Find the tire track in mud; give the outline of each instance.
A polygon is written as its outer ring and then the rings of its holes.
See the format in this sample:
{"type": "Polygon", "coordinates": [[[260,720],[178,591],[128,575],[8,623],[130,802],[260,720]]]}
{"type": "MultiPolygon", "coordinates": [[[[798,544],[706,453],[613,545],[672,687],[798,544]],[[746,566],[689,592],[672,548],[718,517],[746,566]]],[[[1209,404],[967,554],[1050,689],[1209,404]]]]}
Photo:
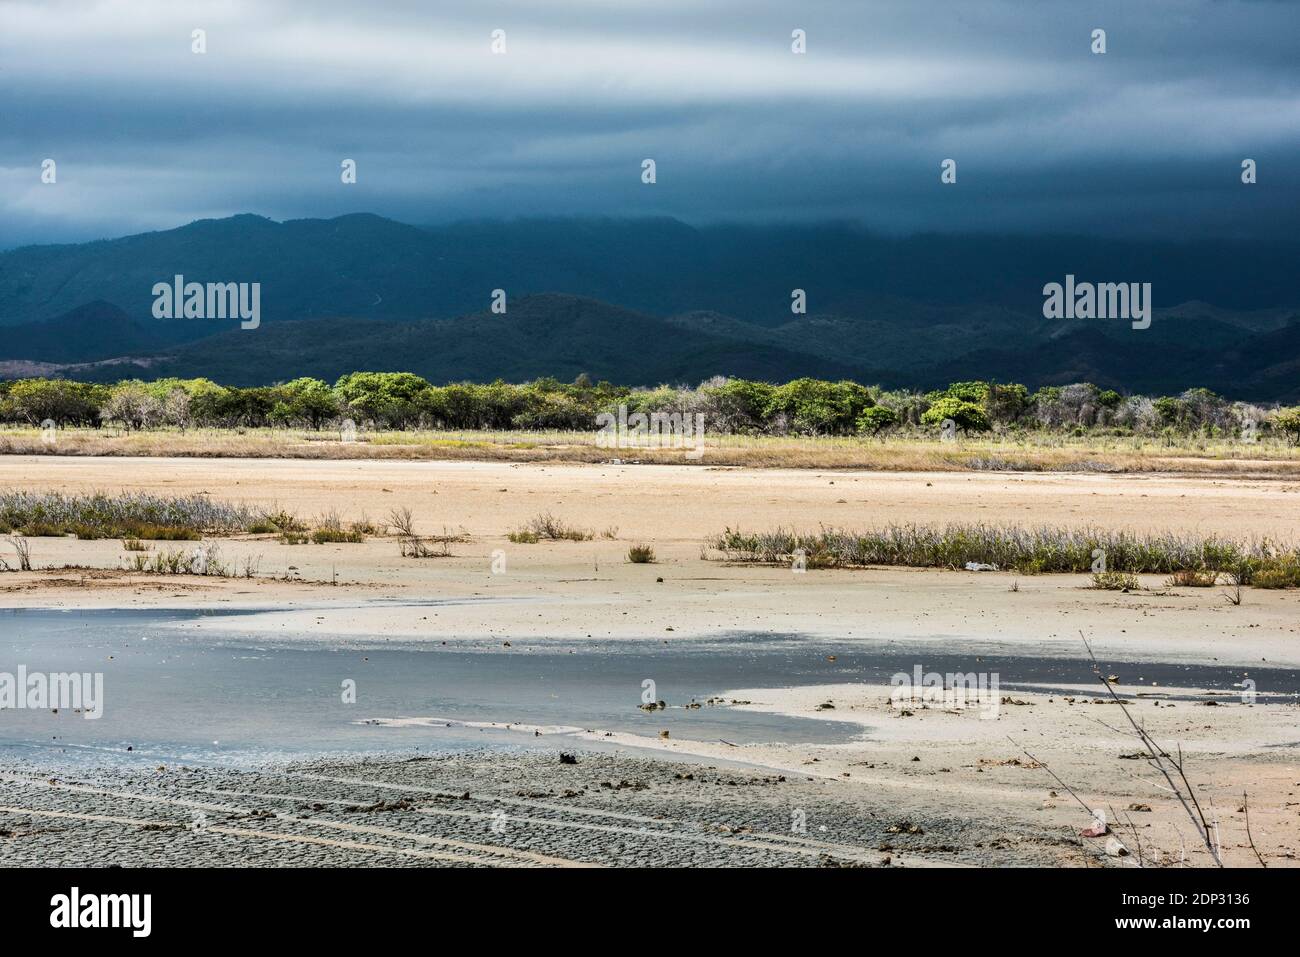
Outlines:
{"type": "MultiPolygon", "coordinates": [[[[486,864],[490,862],[468,856],[346,841],[231,827],[222,825],[207,825],[203,831],[230,836],[256,838],[276,842],[298,843],[403,855],[459,863],[486,864]]],[[[6,806],[0,806],[0,812],[57,819],[119,824],[126,826],[182,830],[185,826],[173,822],[128,818],[117,816],[6,806]]]]}
{"type": "MultiPolygon", "coordinates": [[[[804,856],[819,857],[825,854],[835,854],[865,863],[880,863],[888,855],[871,849],[798,836],[751,831],[749,838],[733,838],[660,829],[638,828],[529,817],[507,819],[532,825],[557,827],[697,842],[721,846],[758,848],[804,856]]],[[[612,818],[661,828],[665,825],[684,826],[683,821],[589,807],[559,805],[511,796],[477,795],[469,793],[470,800],[487,803],[501,803],[564,814],[612,818]]],[[[435,788],[387,781],[295,773],[291,776],[319,782],[383,788],[448,797],[454,796],[435,788]]],[[[494,817],[489,813],[446,809],[416,808],[419,813],[480,819],[494,817]]]]}
{"type": "MultiPolygon", "coordinates": [[[[562,817],[505,816],[505,824],[611,834],[651,841],[677,841],[731,848],[756,849],[814,859],[830,853],[860,863],[879,863],[885,855],[869,849],[796,836],[756,832],[739,837],[684,832],[687,822],[607,809],[560,805],[514,797],[478,794],[468,798],[479,805],[507,805],[553,813],[562,817]],[[629,822],[625,824],[594,823],[591,817],[629,822]]],[[[427,852],[434,859],[499,866],[539,866],[572,867],[600,866],[555,855],[430,835],[406,829],[290,815],[274,811],[269,820],[281,821],[305,828],[318,828],[358,835],[370,835],[447,849],[444,853],[427,852]],[[452,850],[486,857],[465,856],[452,850]]],[[[253,815],[260,812],[242,803],[226,803],[65,782],[53,782],[14,775],[0,775],[0,781],[33,788],[99,796],[130,803],[159,804],[198,812],[253,815]]],[[[272,839],[386,853],[406,853],[410,848],[315,838],[278,831],[255,830],[214,823],[203,826],[205,831],[232,836],[272,839]]],[[[236,789],[185,786],[189,793],[301,804],[316,803],[355,808],[357,799],[236,789]]],[[[374,779],[289,773],[283,776],[371,789],[389,789],[446,798],[458,797],[435,788],[374,779]]],[[[28,807],[6,807],[2,811],[140,826],[183,828],[178,822],[49,811],[28,807]]],[[[480,821],[500,820],[500,812],[417,807],[412,812],[438,817],[480,821]]]]}
{"type": "MultiPolygon", "coordinates": [[[[430,852],[418,856],[431,856],[454,861],[502,866],[504,862],[490,859],[499,858],[518,864],[566,867],[592,866],[569,859],[496,845],[462,841],[385,827],[294,816],[276,813],[271,819],[308,827],[320,827],[359,834],[380,835],[432,846],[440,846],[488,855],[488,859],[430,852]]],[[[202,811],[251,815],[258,812],[239,805],[219,804],[67,783],[53,783],[2,775],[0,781],[74,793],[91,794],[129,802],[153,803],[202,811]]],[[[252,831],[220,824],[205,824],[203,830],[214,833],[267,837],[274,834],[277,838],[302,843],[320,843],[337,847],[355,846],[360,849],[405,854],[409,849],[380,845],[363,845],[275,832],[252,831]]],[[[186,826],[173,821],[144,820],[21,807],[0,807],[0,812],[17,813],[153,827],[182,828],[186,826]]],[[[273,795],[261,795],[254,792],[235,792],[250,797],[278,798],[273,795]]],[[[301,797],[290,798],[285,800],[303,801],[301,797]]]]}
{"type": "Polygon", "coordinates": [[[61,835],[0,843],[0,855],[17,864],[40,864],[42,857],[72,861],[138,860],[143,866],[168,861],[241,865],[385,866],[381,855],[406,857],[465,865],[545,867],[614,866],[970,866],[982,863],[961,849],[977,847],[964,821],[922,817],[926,839],[897,839],[893,808],[856,792],[726,768],[671,764],[618,755],[588,756],[571,769],[550,752],[503,754],[490,750],[429,757],[401,752],[357,759],[324,757],[287,765],[139,768],[89,767],[76,778],[63,778],[70,770],[26,765],[0,767],[0,789],[7,792],[8,813],[54,810],[120,817],[119,830],[90,816],[61,835]],[[163,829],[186,831],[160,843],[135,828],[163,829]],[[806,810],[806,830],[785,829],[793,812],[806,810]],[[284,852],[266,846],[272,839],[288,842],[284,852]]]}
{"type": "MultiPolygon", "coordinates": [[[[568,807],[512,797],[471,795],[469,800],[488,804],[503,803],[561,813],[609,817],[657,827],[655,828],[597,824],[559,819],[528,817],[506,817],[507,822],[535,826],[573,829],[650,838],[687,841],[727,847],[756,848],[813,857],[831,853],[868,863],[878,863],[886,855],[863,848],[795,836],[753,832],[743,839],[670,830],[666,827],[684,827],[682,821],[586,807],[568,807]]],[[[304,824],[399,837],[421,836],[410,832],[370,825],[359,825],[313,818],[291,818],[304,824]]],[[[195,792],[301,803],[306,799],[301,795],[275,794],[255,791],[195,787],[195,792]]],[[[448,798],[453,796],[435,789],[363,779],[333,779],[307,775],[292,775],[365,787],[394,787],[448,798]]],[[[416,813],[473,820],[493,820],[496,816],[491,812],[416,807],[411,810],[416,813]]],[[[501,847],[500,852],[520,859],[561,866],[595,866],[567,859],[501,847]]],[[[249,809],[170,799],[172,803],[204,809],[215,808],[249,813],[249,809]]],[[[437,843],[474,850],[498,846],[477,844],[439,837],[437,843]]],[[[357,800],[312,796],[312,802],[355,807],[357,800]]],[[[169,801],[165,798],[104,791],[95,792],[125,797],[132,796],[145,800],[169,801]]]]}

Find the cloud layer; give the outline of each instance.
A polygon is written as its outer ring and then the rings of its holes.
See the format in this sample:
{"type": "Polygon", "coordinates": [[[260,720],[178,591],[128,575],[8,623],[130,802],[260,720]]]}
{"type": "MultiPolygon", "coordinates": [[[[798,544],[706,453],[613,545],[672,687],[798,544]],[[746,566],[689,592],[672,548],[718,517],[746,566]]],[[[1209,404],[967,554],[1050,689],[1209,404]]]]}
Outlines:
{"type": "Polygon", "coordinates": [[[1300,10],[1279,0],[1149,0],[1080,4],[1063,0],[885,0],[881,2],[683,2],[679,0],[353,3],[336,0],[188,3],[159,0],[0,0],[0,246],[109,236],[250,210],[279,219],[367,210],[418,223],[456,218],[549,215],[673,215],[688,221],[852,219],[888,231],[1016,230],[1175,236],[1190,234],[1254,237],[1293,234],[1300,210],[1295,174],[1300,139],[1300,10]],[[1259,161],[1259,184],[1242,186],[1239,165],[1245,156],[1259,161]],[[358,183],[345,187],[338,177],[344,157],[358,161],[358,183]],[[651,156],[659,168],[655,186],[640,183],[641,161],[651,156]],[[958,184],[940,184],[940,162],[957,159],[958,184]],[[58,161],[58,184],[39,181],[44,158],[58,161]],[[1106,55],[1089,50],[1094,28],[1106,29],[1106,55]],[[791,30],[807,33],[807,54],[791,53],[791,30]],[[192,30],[206,30],[207,53],[191,53],[192,30]],[[505,30],[506,53],[491,52],[493,30],[505,30]]]}

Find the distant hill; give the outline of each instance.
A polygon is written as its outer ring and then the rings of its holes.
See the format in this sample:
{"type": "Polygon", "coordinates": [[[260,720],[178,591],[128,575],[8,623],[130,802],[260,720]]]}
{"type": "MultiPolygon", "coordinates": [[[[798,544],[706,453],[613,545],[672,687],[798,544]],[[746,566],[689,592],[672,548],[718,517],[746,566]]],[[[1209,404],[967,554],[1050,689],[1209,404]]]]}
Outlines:
{"type": "Polygon", "coordinates": [[[366,214],[277,223],[252,214],[197,222],[176,229],[84,244],[26,247],[0,253],[0,376],[36,369],[108,380],[131,374],[202,374],[240,385],[310,375],[329,378],[358,369],[409,369],[439,381],[587,374],[627,383],[696,382],[716,373],[786,380],[801,375],[848,376],[892,386],[930,387],[956,379],[995,377],[1039,385],[1086,379],[1117,389],[1167,393],[1202,384],[1242,399],[1296,398],[1300,348],[1300,282],[1294,269],[1300,243],[1127,243],[1070,237],[931,236],[883,237],[848,225],[692,227],[672,219],[473,221],[423,229],[366,214]],[[1069,273],[1096,281],[1151,281],[1157,316],[1150,329],[1135,333],[1124,321],[1048,321],[1041,316],[1042,286],[1069,273]],[[249,332],[213,320],[156,320],[151,315],[153,285],[179,273],[191,281],[262,283],[262,326],[249,332]],[[791,289],[806,290],[809,313],[794,316],[789,307],[791,289]],[[494,288],[509,296],[506,317],[486,312],[494,288]]]}
{"type": "Polygon", "coordinates": [[[672,219],[464,222],[422,229],[369,214],[282,222],[246,214],[163,231],[76,245],[29,246],[0,253],[0,326],[46,320],[98,299],[115,304],[137,321],[151,319],[152,286],[179,273],[196,282],[261,281],[265,323],[336,317],[406,321],[464,315],[486,307],[492,290],[503,287],[513,298],[550,290],[591,298],[662,317],[695,311],[712,311],[766,326],[789,322],[791,289],[807,290],[809,313],[865,319],[889,301],[960,307],[997,306],[1023,313],[1038,313],[1043,284],[1071,273],[1097,281],[1152,281],[1158,306],[1197,301],[1236,311],[1300,305],[1294,265],[1300,255],[1300,243],[1255,243],[1208,240],[1183,243],[1129,243],[1078,237],[921,236],[890,238],[847,225],[723,226],[693,227],[672,219]]]}
{"type": "MultiPolygon", "coordinates": [[[[581,373],[626,385],[695,384],[716,374],[784,381],[802,374],[924,389],[971,378],[994,378],[1037,386],[1085,381],[1122,391],[1175,393],[1202,384],[1237,399],[1300,401],[1300,313],[1283,328],[1252,335],[1223,320],[1158,317],[1150,330],[1128,336],[1114,326],[1084,323],[1063,326],[1036,319],[1052,332],[1035,339],[1020,333],[1002,335],[1007,348],[980,349],[938,362],[945,327],[918,329],[914,339],[919,360],[903,370],[874,363],[868,350],[844,347],[834,359],[834,339],[814,335],[807,350],[781,344],[788,334],[715,314],[691,314],[665,320],[593,300],[561,294],[539,294],[510,302],[505,316],[485,311],[454,319],[409,323],[331,319],[279,323],[254,331],[234,330],[196,342],[129,358],[32,369],[0,363],[0,374],[58,374],[91,381],[114,381],[125,377],[204,376],[233,385],[265,384],[307,374],[329,380],[355,370],[412,371],[436,383],[501,378],[516,382],[547,375],[571,380],[581,373]]],[[[808,319],[819,330],[837,321],[808,319]]],[[[1013,317],[1022,330],[1033,317],[1013,317]]]]}
{"type": "MultiPolygon", "coordinates": [[[[766,345],[679,329],[660,319],[592,300],[560,294],[541,294],[510,302],[505,316],[484,312],[450,320],[429,320],[413,323],[332,319],[280,323],[254,331],[235,330],[142,360],[139,373],[150,377],[203,375],[231,385],[261,384],[301,374],[332,380],[352,370],[411,371],[437,382],[501,378],[516,381],[551,375],[570,380],[582,373],[623,384],[694,383],[716,372],[763,379],[787,378],[793,368],[832,379],[861,373],[853,366],[766,345]]],[[[115,380],[126,374],[121,366],[91,366],[66,371],[77,378],[115,380]]]]}
{"type": "Polygon", "coordinates": [[[111,358],[145,350],[155,346],[159,338],[149,330],[129,317],[122,309],[109,303],[97,301],[81,306],[46,322],[30,323],[0,329],[0,346],[5,360],[36,360],[55,363],[67,363],[111,358]]]}
{"type": "Polygon", "coordinates": [[[1234,398],[1261,401],[1300,401],[1300,309],[1280,328],[1254,332],[1250,327],[1216,318],[1190,318],[1173,309],[1168,314],[1156,316],[1150,329],[1126,335],[1123,325],[1067,321],[1060,334],[1040,342],[1006,344],[1000,348],[978,349],[938,364],[929,371],[932,381],[945,382],[971,378],[974,370],[981,370],[978,377],[1045,385],[1085,381],[1121,391],[1174,394],[1193,386],[1204,386],[1234,398]]]}

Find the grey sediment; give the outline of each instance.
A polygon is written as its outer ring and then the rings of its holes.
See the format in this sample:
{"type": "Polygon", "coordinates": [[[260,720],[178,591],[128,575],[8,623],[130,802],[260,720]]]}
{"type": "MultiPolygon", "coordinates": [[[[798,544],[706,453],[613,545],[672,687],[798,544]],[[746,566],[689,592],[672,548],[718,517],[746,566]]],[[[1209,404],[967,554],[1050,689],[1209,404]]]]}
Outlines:
{"type": "Polygon", "coordinates": [[[467,750],[441,754],[389,753],[364,759],[328,758],[243,768],[186,765],[53,769],[36,762],[10,761],[0,768],[0,866],[311,866],[344,867],[461,866],[728,866],[801,867],[1052,864],[1063,858],[1078,841],[1063,831],[942,813],[939,805],[898,807],[895,798],[846,782],[753,768],[680,762],[624,753],[545,750],[467,750]]]}

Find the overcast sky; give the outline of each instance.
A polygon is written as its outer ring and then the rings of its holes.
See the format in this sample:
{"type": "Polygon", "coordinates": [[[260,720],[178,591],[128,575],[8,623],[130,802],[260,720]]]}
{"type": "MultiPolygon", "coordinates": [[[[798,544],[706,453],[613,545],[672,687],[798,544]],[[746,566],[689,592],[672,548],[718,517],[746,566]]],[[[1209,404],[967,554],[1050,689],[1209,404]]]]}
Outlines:
{"type": "Polygon", "coordinates": [[[369,211],[420,224],[463,218],[547,215],[673,215],[689,222],[848,219],[890,232],[1000,230],[1178,236],[1295,236],[1300,211],[1300,10],[1291,0],[861,0],[736,0],[463,0],[268,0],[192,3],[177,0],[0,0],[0,246],[114,236],[246,211],[281,219],[369,211]],[[1242,186],[1239,167],[1246,156],[1259,161],[1258,185],[1242,186]],[[358,162],[358,184],[339,182],[343,158],[358,162]],[[939,183],[944,158],[958,161],[956,185],[939,183]],[[656,159],[658,183],[641,184],[641,161],[656,159]],[[791,30],[807,31],[807,54],[791,53],[791,30]],[[57,160],[57,184],[41,184],[41,162],[57,160]],[[1090,52],[1092,29],[1106,29],[1107,53],[1090,52]],[[190,52],[195,28],[207,30],[207,53],[190,52]],[[506,31],[506,54],[490,51],[495,29],[506,31]]]}

